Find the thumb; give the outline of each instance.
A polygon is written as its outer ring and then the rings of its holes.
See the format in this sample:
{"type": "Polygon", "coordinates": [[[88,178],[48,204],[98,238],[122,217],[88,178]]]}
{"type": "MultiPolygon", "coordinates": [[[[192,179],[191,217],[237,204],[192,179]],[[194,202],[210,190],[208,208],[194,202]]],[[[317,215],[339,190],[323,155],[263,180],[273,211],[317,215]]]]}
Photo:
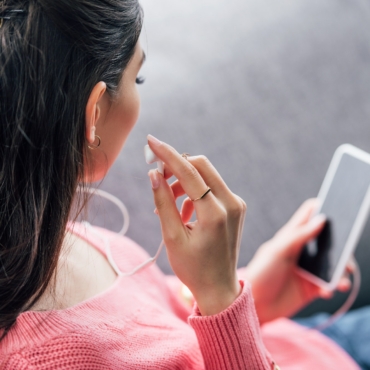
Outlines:
{"type": "Polygon", "coordinates": [[[172,190],[162,175],[156,170],[151,170],[148,174],[151,182],[154,198],[155,205],[158,211],[158,215],[160,220],[163,238],[166,245],[171,244],[171,241],[177,241],[182,240],[185,230],[180,214],[177,208],[174,196],[172,190]]]}
{"type": "Polygon", "coordinates": [[[291,251],[295,256],[298,255],[306,244],[317,237],[323,229],[325,225],[327,220],[326,216],[322,214],[319,214],[314,217],[308,222],[296,229],[298,230],[293,234],[292,246],[291,251]]]}

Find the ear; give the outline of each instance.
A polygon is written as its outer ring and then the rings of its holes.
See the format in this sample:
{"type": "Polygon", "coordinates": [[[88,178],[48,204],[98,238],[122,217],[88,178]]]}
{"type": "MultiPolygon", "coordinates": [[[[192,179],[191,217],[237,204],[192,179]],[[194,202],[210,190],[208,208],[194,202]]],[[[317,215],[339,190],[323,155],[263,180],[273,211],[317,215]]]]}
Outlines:
{"type": "Polygon", "coordinates": [[[86,106],[86,110],[85,114],[86,118],[86,138],[89,143],[93,144],[95,140],[95,133],[96,125],[101,113],[101,107],[100,105],[102,97],[106,90],[106,85],[104,81],[99,81],[94,87],[90,95],[86,106]]]}

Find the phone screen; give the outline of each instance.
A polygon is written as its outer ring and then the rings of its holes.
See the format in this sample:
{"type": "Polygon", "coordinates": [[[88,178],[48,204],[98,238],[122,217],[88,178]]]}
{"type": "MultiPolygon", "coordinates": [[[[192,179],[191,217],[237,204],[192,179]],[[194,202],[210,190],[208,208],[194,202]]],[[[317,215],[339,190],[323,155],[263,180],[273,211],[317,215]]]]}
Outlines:
{"type": "Polygon", "coordinates": [[[348,240],[349,236],[367,192],[370,185],[370,164],[350,155],[345,152],[342,156],[336,172],[320,211],[320,213],[325,214],[328,220],[323,230],[317,238],[305,246],[298,262],[299,266],[327,282],[331,281],[337,265],[348,240]]]}

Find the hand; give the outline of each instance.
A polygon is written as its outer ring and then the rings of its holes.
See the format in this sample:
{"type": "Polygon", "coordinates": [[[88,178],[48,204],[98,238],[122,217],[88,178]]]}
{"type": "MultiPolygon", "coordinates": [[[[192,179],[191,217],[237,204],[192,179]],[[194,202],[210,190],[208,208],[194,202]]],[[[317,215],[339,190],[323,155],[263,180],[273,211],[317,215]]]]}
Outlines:
{"type": "Polygon", "coordinates": [[[241,290],[236,270],[243,224],[246,211],[246,204],[237,196],[230,191],[218,173],[209,161],[203,156],[184,158],[169,145],[161,142],[149,135],[148,142],[150,147],[160,160],[165,163],[165,178],[155,170],[148,172],[151,180],[154,198],[161,224],[163,239],[165,243],[170,264],[173,270],[178,277],[192,292],[202,315],[211,315],[219,313],[228,307],[238,296],[241,290]],[[176,198],[186,193],[189,197],[184,200],[180,214],[176,206],[176,198]],[[173,175],[178,179],[170,186],[165,179],[173,175]],[[212,189],[202,200],[190,201],[201,196],[207,190],[208,186],[212,189]],[[196,222],[189,222],[194,211],[197,217],[196,222]]]}
{"type": "MultiPolygon", "coordinates": [[[[251,283],[257,314],[261,324],[280,317],[289,317],[315,299],[320,298],[330,299],[334,293],[320,288],[297,274],[296,269],[297,261],[301,251],[308,242],[318,236],[326,222],[324,215],[318,215],[311,219],[319,204],[317,199],[310,199],[303,204],[284,227],[270,240],[261,246],[244,271],[246,279],[251,283]]],[[[337,289],[341,291],[347,291],[352,284],[346,274],[340,281],[337,289]]],[[[353,272],[353,264],[349,264],[346,272],[353,272]]]]}

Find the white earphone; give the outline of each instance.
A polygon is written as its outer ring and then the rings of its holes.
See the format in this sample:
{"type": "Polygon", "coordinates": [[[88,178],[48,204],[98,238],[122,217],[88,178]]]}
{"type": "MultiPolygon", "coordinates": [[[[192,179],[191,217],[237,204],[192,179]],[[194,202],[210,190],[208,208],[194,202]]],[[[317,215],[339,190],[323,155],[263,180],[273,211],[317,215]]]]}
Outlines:
{"type": "Polygon", "coordinates": [[[157,163],[158,169],[157,167],[158,172],[164,175],[164,165],[162,161],[156,156],[149,146],[150,145],[145,145],[144,148],[144,153],[147,164],[151,164],[155,162],[157,162],[157,163]]]}

